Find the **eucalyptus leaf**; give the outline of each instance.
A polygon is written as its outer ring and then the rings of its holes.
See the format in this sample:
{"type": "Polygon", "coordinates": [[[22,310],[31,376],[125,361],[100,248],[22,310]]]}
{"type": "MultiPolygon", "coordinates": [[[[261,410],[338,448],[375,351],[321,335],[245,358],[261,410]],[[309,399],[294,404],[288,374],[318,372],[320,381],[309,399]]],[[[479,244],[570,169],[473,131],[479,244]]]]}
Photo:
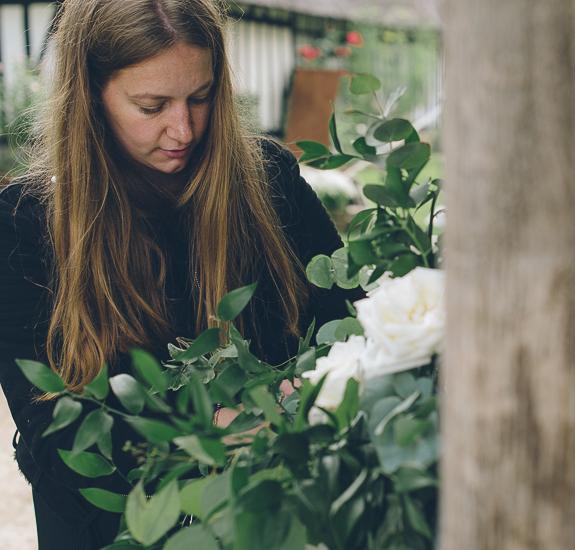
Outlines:
{"type": "Polygon", "coordinates": [[[332,155],[328,157],[310,161],[306,163],[312,167],[323,170],[331,170],[339,168],[343,166],[352,160],[356,158],[356,157],[352,155],[342,154],[332,155]]]}
{"type": "Polygon", "coordinates": [[[352,277],[348,277],[348,271],[349,263],[348,261],[349,251],[347,247],[343,247],[334,252],[331,257],[331,261],[333,268],[335,281],[340,288],[347,289],[356,288],[359,284],[359,277],[357,274],[352,277]]]}
{"type": "Polygon", "coordinates": [[[392,152],[387,159],[387,166],[408,170],[421,168],[430,159],[430,148],[429,144],[418,142],[414,142],[412,143],[408,143],[397,149],[392,152]]]}
{"type": "Polygon", "coordinates": [[[320,288],[331,289],[335,281],[335,270],[330,257],[323,255],[317,255],[309,262],[306,268],[306,276],[311,283],[320,288]]]}
{"type": "Polygon", "coordinates": [[[378,125],[373,134],[376,139],[382,142],[391,142],[404,140],[410,137],[415,131],[415,130],[410,122],[404,119],[399,118],[395,118],[384,121],[378,125]]]}
{"type": "Polygon", "coordinates": [[[377,78],[372,75],[368,74],[357,74],[352,77],[350,85],[350,90],[352,94],[359,95],[363,95],[373,93],[377,91],[381,88],[381,82],[377,78]]]}

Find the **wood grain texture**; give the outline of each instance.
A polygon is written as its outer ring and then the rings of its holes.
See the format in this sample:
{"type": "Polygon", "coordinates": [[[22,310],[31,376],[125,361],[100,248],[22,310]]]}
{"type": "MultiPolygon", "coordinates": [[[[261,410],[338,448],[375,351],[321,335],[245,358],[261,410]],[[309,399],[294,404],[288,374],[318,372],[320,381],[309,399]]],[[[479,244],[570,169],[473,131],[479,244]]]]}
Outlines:
{"type": "Polygon", "coordinates": [[[563,550],[575,547],[575,465],[575,242],[575,0],[547,0],[538,3],[521,0],[446,0],[444,4],[447,98],[445,128],[448,224],[446,240],[448,334],[443,377],[442,550],[563,550]]]}

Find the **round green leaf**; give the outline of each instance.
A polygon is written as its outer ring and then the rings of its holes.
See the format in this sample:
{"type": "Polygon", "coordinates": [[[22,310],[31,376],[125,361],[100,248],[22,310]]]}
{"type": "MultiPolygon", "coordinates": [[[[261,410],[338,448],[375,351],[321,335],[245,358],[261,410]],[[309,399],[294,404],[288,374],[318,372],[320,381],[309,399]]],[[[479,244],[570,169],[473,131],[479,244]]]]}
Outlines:
{"type": "Polygon", "coordinates": [[[143,410],[146,396],[146,392],[142,385],[134,378],[127,374],[118,374],[110,379],[110,385],[113,392],[127,411],[133,414],[138,414],[143,410]]]}
{"type": "Polygon", "coordinates": [[[15,361],[26,378],[35,386],[44,392],[55,393],[61,392],[66,389],[65,384],[58,374],[45,365],[37,361],[20,359],[16,359],[15,361]]]}
{"type": "Polygon", "coordinates": [[[408,143],[397,149],[392,152],[387,159],[387,164],[388,166],[406,170],[417,169],[424,165],[430,159],[430,147],[428,143],[414,142],[412,143],[408,143]]]}
{"type": "Polygon", "coordinates": [[[82,411],[82,404],[67,396],[66,396],[59,399],[53,411],[53,420],[49,427],[44,432],[41,436],[46,436],[63,428],[69,425],[76,420],[82,411]]]}
{"type": "Polygon", "coordinates": [[[240,314],[247,305],[253,296],[257,287],[257,283],[253,283],[253,284],[236,289],[230,292],[224,296],[218,305],[217,314],[220,320],[227,321],[232,321],[240,314]]]}
{"type": "Polygon", "coordinates": [[[350,90],[352,94],[358,95],[369,94],[375,92],[379,90],[381,86],[381,82],[377,78],[372,75],[368,74],[357,74],[352,77],[350,85],[350,90]]]}
{"type": "Polygon", "coordinates": [[[350,317],[341,320],[337,327],[335,331],[335,338],[339,341],[345,341],[349,336],[354,335],[360,335],[360,336],[364,334],[364,329],[356,318],[350,317]]]}
{"type": "Polygon", "coordinates": [[[387,120],[379,124],[374,130],[373,135],[378,141],[385,142],[391,142],[404,140],[410,137],[415,131],[410,122],[404,119],[397,118],[393,119],[387,120]]]}
{"type": "Polygon", "coordinates": [[[331,259],[325,255],[317,255],[308,264],[306,270],[306,274],[309,281],[316,286],[327,289],[331,289],[335,281],[335,271],[331,259]]]}
{"type": "Polygon", "coordinates": [[[326,343],[333,343],[337,341],[337,339],[335,335],[337,328],[342,320],[333,320],[323,325],[319,330],[316,336],[316,341],[318,345],[326,343]]]}
{"type": "Polygon", "coordinates": [[[85,452],[74,454],[70,451],[58,449],[59,455],[68,467],[78,473],[86,477],[93,478],[106,476],[112,474],[116,468],[101,456],[95,453],[85,452]]]}
{"type": "Polygon", "coordinates": [[[337,286],[344,289],[349,289],[356,288],[359,283],[359,278],[357,274],[350,278],[348,276],[348,266],[349,268],[348,259],[349,251],[346,247],[342,247],[334,252],[331,257],[332,263],[334,270],[334,274],[337,286]]]}
{"type": "Polygon", "coordinates": [[[93,505],[108,512],[123,513],[126,503],[127,497],[123,495],[115,493],[99,488],[83,488],[85,489],[78,489],[82,496],[93,505]]]}

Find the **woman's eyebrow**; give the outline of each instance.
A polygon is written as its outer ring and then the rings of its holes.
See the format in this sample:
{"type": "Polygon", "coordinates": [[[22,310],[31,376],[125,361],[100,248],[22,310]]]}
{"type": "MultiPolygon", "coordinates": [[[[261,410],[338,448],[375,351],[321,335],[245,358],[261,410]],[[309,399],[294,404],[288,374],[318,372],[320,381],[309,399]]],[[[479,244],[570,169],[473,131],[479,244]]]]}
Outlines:
{"type": "MultiPolygon", "coordinates": [[[[139,94],[128,94],[129,99],[145,99],[162,100],[171,99],[171,96],[166,96],[148,93],[143,93],[139,94]]],[[[195,95],[208,90],[212,85],[214,81],[210,80],[202,85],[190,94],[190,96],[195,95]]]]}

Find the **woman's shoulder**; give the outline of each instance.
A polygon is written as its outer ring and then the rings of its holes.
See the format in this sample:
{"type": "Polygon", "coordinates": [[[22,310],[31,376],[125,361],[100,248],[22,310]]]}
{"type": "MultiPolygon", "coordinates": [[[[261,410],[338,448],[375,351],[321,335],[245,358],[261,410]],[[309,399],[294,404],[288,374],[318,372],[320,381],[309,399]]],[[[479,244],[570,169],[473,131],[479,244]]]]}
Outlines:
{"type": "Polygon", "coordinates": [[[39,193],[35,188],[31,179],[23,175],[0,189],[0,223],[2,227],[2,240],[17,237],[19,241],[31,238],[37,239],[41,234],[45,226],[45,209],[39,193]]]}
{"type": "Polygon", "coordinates": [[[271,138],[261,138],[259,142],[266,171],[271,182],[282,185],[288,184],[299,177],[299,169],[297,160],[293,154],[286,146],[271,138]]]}

